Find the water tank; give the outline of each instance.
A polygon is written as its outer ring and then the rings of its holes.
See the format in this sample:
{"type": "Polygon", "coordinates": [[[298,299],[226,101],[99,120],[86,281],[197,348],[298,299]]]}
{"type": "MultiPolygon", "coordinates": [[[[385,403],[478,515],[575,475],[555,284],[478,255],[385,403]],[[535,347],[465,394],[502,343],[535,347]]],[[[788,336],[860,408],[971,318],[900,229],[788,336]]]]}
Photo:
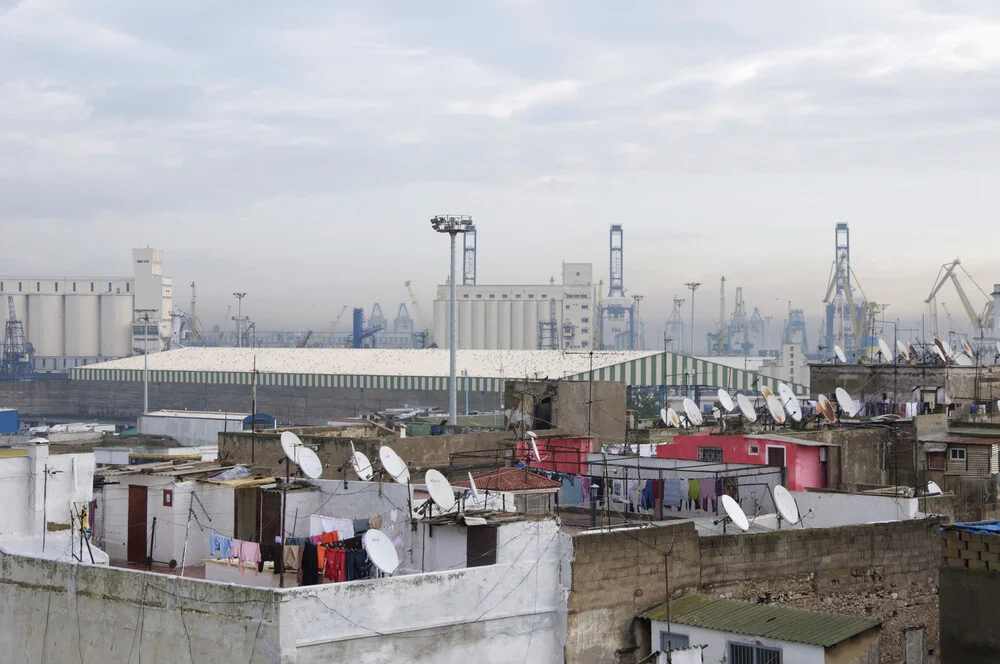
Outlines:
{"type": "Polygon", "coordinates": [[[76,295],[65,297],[65,354],[69,357],[94,357],[100,354],[100,301],[98,295],[76,295]]]}
{"type": "Polygon", "coordinates": [[[28,297],[28,318],[31,322],[28,340],[33,344],[36,355],[44,357],[64,356],[64,334],[63,295],[33,294],[28,297]]]}
{"type": "Polygon", "coordinates": [[[121,357],[130,355],[132,351],[132,333],[131,329],[133,314],[132,296],[108,294],[100,296],[100,354],[105,357],[121,357]]]}

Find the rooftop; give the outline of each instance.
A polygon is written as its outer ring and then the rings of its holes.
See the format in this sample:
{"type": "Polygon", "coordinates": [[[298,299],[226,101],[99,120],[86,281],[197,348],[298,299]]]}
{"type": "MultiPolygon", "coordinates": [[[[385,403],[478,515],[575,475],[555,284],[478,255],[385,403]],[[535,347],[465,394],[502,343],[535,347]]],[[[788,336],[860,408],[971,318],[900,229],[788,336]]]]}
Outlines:
{"type": "MultiPolygon", "coordinates": [[[[879,621],[772,605],[751,603],[728,599],[718,599],[698,594],[689,594],[670,602],[671,622],[678,624],[729,633],[777,640],[827,648],[881,625],[879,621]]],[[[665,603],[641,615],[644,618],[657,621],[665,621],[667,617],[667,604],[665,603]]]]}
{"type": "Polygon", "coordinates": [[[250,416],[250,413],[211,411],[166,410],[159,410],[157,411],[150,411],[142,416],[147,417],[182,418],[214,420],[226,420],[235,421],[244,419],[250,416]]]}
{"type": "MultiPolygon", "coordinates": [[[[502,491],[507,492],[548,490],[561,488],[561,483],[541,476],[525,468],[501,468],[496,470],[472,476],[478,490],[502,491]]],[[[470,487],[469,480],[457,480],[451,484],[460,487],[470,487]]]]}
{"type": "MultiPolygon", "coordinates": [[[[242,348],[202,348],[188,347],[148,355],[149,371],[252,372],[255,359],[257,370],[262,373],[355,375],[448,376],[448,349],[391,349],[281,348],[250,349],[242,348]]],[[[591,355],[583,352],[459,350],[457,363],[459,372],[467,371],[469,377],[478,378],[560,378],[589,371],[591,355]]],[[[602,351],[593,353],[593,368],[597,369],[655,355],[656,351],[602,351]]],[[[137,356],[78,368],[73,375],[84,379],[93,370],[115,369],[143,371],[143,357],[137,356]]]]}

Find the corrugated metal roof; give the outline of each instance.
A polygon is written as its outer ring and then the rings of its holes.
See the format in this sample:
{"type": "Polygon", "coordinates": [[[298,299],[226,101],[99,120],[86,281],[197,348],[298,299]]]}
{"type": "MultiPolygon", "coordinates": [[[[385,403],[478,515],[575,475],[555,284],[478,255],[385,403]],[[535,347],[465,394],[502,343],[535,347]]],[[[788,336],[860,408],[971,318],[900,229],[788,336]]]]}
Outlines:
{"type": "Polygon", "coordinates": [[[765,434],[746,435],[745,437],[749,439],[773,441],[805,446],[818,447],[839,447],[839,444],[813,440],[777,434],[765,434]]]}
{"type": "MultiPolygon", "coordinates": [[[[880,621],[764,604],[755,604],[734,600],[713,598],[697,594],[690,594],[674,600],[670,604],[671,619],[673,623],[728,633],[799,643],[827,648],[880,625],[880,621]]],[[[643,618],[659,621],[666,621],[668,605],[664,604],[642,615],[643,618]]]]}

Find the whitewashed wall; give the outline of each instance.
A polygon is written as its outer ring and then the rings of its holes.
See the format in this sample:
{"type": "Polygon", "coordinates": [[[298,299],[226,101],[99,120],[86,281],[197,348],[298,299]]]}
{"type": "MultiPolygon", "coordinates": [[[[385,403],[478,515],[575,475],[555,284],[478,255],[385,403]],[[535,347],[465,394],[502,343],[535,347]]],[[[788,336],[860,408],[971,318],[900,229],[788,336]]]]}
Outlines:
{"type": "MultiPolygon", "coordinates": [[[[688,635],[690,646],[702,645],[706,646],[702,653],[704,664],[721,664],[728,661],[728,646],[729,642],[757,645],[782,649],[782,662],[801,664],[825,664],[825,652],[822,647],[779,641],[763,638],[732,634],[677,624],[672,624],[671,633],[688,635]]],[[[667,623],[658,621],[651,621],[651,633],[654,647],[658,647],[661,631],[667,632],[667,623]]]]}

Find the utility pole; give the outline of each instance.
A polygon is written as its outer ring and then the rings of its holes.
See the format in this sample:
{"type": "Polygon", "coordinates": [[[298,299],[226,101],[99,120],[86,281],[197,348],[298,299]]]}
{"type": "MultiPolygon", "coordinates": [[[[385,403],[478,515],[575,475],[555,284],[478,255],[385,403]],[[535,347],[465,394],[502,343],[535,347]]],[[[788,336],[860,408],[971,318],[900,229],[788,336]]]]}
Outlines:
{"type": "Polygon", "coordinates": [[[689,282],[684,285],[692,291],[691,304],[691,319],[690,342],[690,353],[693,357],[695,355],[694,346],[694,301],[695,291],[702,285],[701,282],[689,282]]]}
{"type": "Polygon", "coordinates": [[[242,299],[248,294],[245,292],[234,292],[233,294],[238,300],[237,333],[237,347],[242,347],[243,327],[243,320],[241,311],[242,303],[242,299]]]}
{"type": "Polygon", "coordinates": [[[640,350],[640,336],[639,331],[640,327],[639,316],[639,305],[645,296],[641,295],[632,295],[635,302],[632,324],[633,348],[635,350],[640,350]]]}

